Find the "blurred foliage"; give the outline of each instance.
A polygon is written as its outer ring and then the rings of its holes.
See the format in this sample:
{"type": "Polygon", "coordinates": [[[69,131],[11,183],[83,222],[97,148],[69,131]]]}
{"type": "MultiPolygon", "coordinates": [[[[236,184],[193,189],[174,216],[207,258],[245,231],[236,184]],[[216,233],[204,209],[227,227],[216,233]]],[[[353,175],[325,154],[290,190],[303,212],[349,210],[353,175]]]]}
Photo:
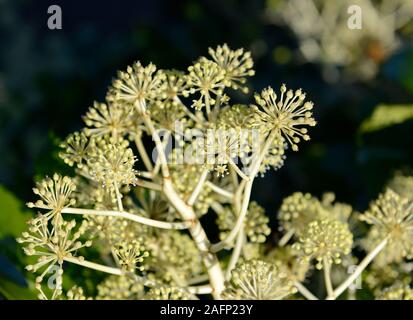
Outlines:
{"type": "Polygon", "coordinates": [[[0,185],[0,201],[1,205],[0,212],[0,238],[7,236],[11,236],[16,237],[20,235],[26,228],[26,222],[31,215],[31,214],[17,198],[14,195],[7,191],[4,187],[0,185]]]}
{"type": "Polygon", "coordinates": [[[380,130],[393,125],[402,123],[408,120],[413,119],[413,105],[378,105],[374,110],[371,116],[363,121],[360,128],[361,132],[363,133],[380,130]]]}
{"type": "Polygon", "coordinates": [[[14,238],[20,235],[26,228],[26,221],[31,217],[31,213],[25,208],[24,204],[20,201],[10,192],[0,185],[0,263],[0,295],[8,299],[32,299],[37,297],[32,283],[30,290],[28,283],[20,269],[21,269],[26,258],[18,247],[14,238]]]}
{"type": "MultiPolygon", "coordinates": [[[[61,163],[56,156],[59,142],[68,134],[81,127],[81,117],[96,97],[104,99],[105,91],[116,71],[138,59],[146,63],[152,61],[161,68],[177,67],[181,69],[211,46],[226,42],[231,46],[251,49],[256,66],[257,75],[251,85],[253,91],[261,90],[265,83],[277,88],[283,81],[290,87],[303,89],[314,103],[318,124],[312,136],[312,142],[303,147],[298,154],[288,154],[285,167],[258,180],[252,197],[269,212],[272,225],[276,223],[276,214],[282,198],[296,191],[310,192],[316,196],[331,190],[335,192],[339,201],[351,203],[357,210],[364,210],[369,202],[397,170],[410,171],[413,165],[413,104],[413,45],[409,43],[402,47],[386,61],[375,78],[365,82],[324,82],[322,67],[314,63],[297,64],[291,51],[298,46],[298,41],[288,29],[267,23],[263,18],[266,6],[265,0],[228,1],[208,0],[184,0],[177,3],[165,0],[143,1],[126,0],[118,2],[27,0],[0,0],[0,151],[0,257],[0,295],[6,298],[31,297],[30,281],[25,280],[23,274],[23,257],[13,238],[19,232],[28,216],[23,203],[32,200],[33,177],[39,178],[57,171],[70,175],[69,168],[61,163]],[[47,8],[52,4],[61,5],[63,13],[63,30],[53,31],[46,28],[47,8]]],[[[68,271],[70,277],[84,279],[99,278],[98,273],[85,274],[77,269],[68,271]]],[[[233,97],[234,101],[245,102],[251,101],[250,97],[233,97]]],[[[85,283],[86,288],[94,287],[85,283]]]]}

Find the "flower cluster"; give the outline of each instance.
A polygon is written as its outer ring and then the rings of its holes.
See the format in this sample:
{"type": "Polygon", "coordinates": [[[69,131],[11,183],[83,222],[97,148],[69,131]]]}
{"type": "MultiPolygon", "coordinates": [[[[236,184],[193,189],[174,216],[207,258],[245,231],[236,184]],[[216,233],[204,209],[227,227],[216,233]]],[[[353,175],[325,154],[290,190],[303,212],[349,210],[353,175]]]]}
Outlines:
{"type": "Polygon", "coordinates": [[[36,208],[48,210],[48,213],[42,216],[42,218],[55,218],[59,219],[62,209],[67,206],[71,206],[75,204],[75,199],[71,197],[72,193],[76,190],[76,186],[72,180],[72,179],[66,176],[64,177],[58,174],[54,174],[52,178],[47,178],[37,183],[37,187],[33,188],[33,193],[41,198],[35,202],[30,202],[26,204],[30,208],[36,208]]]}
{"type": "Polygon", "coordinates": [[[149,256],[149,252],[145,250],[141,243],[142,240],[132,240],[128,242],[122,242],[117,245],[113,248],[113,251],[117,257],[121,268],[127,271],[132,272],[136,269],[143,271],[144,267],[141,265],[145,258],[149,256]]]}
{"type": "Polygon", "coordinates": [[[131,110],[130,108],[126,108],[121,105],[117,104],[108,105],[103,103],[98,103],[96,101],[83,118],[85,123],[89,127],[84,130],[87,136],[101,136],[108,135],[115,139],[123,136],[127,132],[131,124],[131,120],[130,116],[131,110]]]}
{"type": "Polygon", "coordinates": [[[396,283],[393,285],[383,290],[379,296],[376,298],[379,300],[413,300],[413,289],[408,285],[401,283],[396,283]]]}
{"type": "Polygon", "coordinates": [[[248,93],[248,88],[244,86],[247,76],[252,76],[256,73],[253,69],[253,61],[251,57],[251,53],[245,51],[241,48],[234,51],[229,48],[227,44],[222,45],[224,46],[219,46],[215,49],[211,48],[210,47],[208,51],[212,58],[224,71],[224,80],[227,86],[232,88],[236,90],[240,88],[244,93],[248,93]]]}
{"type": "Polygon", "coordinates": [[[136,159],[131,148],[128,147],[129,145],[128,141],[124,140],[112,143],[106,139],[100,139],[96,141],[96,147],[90,153],[88,160],[89,171],[95,181],[99,182],[105,187],[114,188],[118,188],[123,185],[134,185],[137,179],[135,170],[133,169],[136,159]]]}
{"type": "Polygon", "coordinates": [[[305,229],[298,242],[294,244],[294,249],[298,250],[303,259],[309,261],[314,258],[317,261],[316,268],[321,269],[327,265],[331,265],[332,263],[339,264],[341,263],[343,255],[347,255],[351,252],[353,241],[353,236],[348,227],[348,225],[337,220],[322,219],[311,222],[305,229]]]}
{"type": "Polygon", "coordinates": [[[98,293],[96,299],[101,300],[135,300],[142,299],[145,294],[144,287],[142,284],[131,277],[125,276],[108,276],[101,284],[97,285],[97,289],[98,293]]]}
{"type": "Polygon", "coordinates": [[[353,211],[351,206],[339,202],[334,203],[335,197],[334,193],[325,193],[320,202],[320,200],[308,193],[296,192],[284,199],[279,212],[278,217],[280,220],[281,228],[288,233],[294,234],[300,237],[311,222],[320,219],[332,219],[346,223],[349,219],[353,211]]]}
{"type": "Polygon", "coordinates": [[[270,230],[271,213],[250,199],[254,180],[269,170],[281,168],[286,160],[289,148],[297,152],[300,142],[310,140],[309,128],[316,125],[313,113],[313,104],[301,89],[293,90],[282,84],[279,93],[269,87],[255,94],[252,104],[240,104],[229,99],[233,90],[246,94],[251,87],[246,81],[254,73],[251,53],[243,49],[234,50],[225,44],[208,50],[209,56],[199,58],[184,72],[173,70],[160,70],[152,63],[144,65],[138,61],[118,74],[109,89],[104,103],[95,102],[83,117],[85,128],[68,136],[61,146],[60,156],[66,164],[73,167],[74,178],[56,174],[39,182],[33,190],[38,199],[27,205],[40,211],[18,241],[24,245],[24,253],[33,257],[27,269],[38,274],[35,282],[42,298],[95,299],[192,299],[205,294],[218,298],[239,299],[272,299],[317,298],[305,286],[308,281],[316,288],[317,269],[324,269],[324,284],[329,298],[337,298],[347,290],[352,279],[345,269],[359,263],[356,270],[365,272],[365,282],[375,297],[385,299],[411,299],[411,268],[408,261],[413,255],[413,233],[412,178],[398,175],[363,214],[355,213],[350,205],[337,202],[333,193],[325,193],[319,198],[307,193],[296,192],[284,199],[276,217],[280,230],[270,230]],[[68,291],[62,285],[64,268],[70,264],[108,274],[95,288],[75,286],[68,291]],[[55,287],[50,291],[43,287],[50,272],[56,272],[55,287]],[[365,259],[352,254],[353,245],[360,245],[366,252],[365,259]],[[66,215],[76,215],[79,219],[69,220],[66,215]],[[93,239],[94,250],[87,259],[93,239]]]}
{"type": "Polygon", "coordinates": [[[280,300],[296,292],[292,282],[287,279],[287,275],[280,270],[276,265],[257,260],[250,260],[240,265],[232,271],[231,281],[228,285],[226,291],[223,293],[224,297],[231,299],[250,300],[280,300]]]}
{"type": "MultiPolygon", "coordinates": [[[[78,240],[83,233],[80,231],[73,232],[77,222],[73,220],[69,222],[61,220],[51,228],[46,217],[42,217],[29,221],[29,231],[22,234],[22,237],[16,240],[25,245],[24,249],[25,255],[37,257],[35,263],[29,265],[25,268],[32,273],[42,269],[42,273],[36,279],[36,287],[40,293],[40,299],[48,299],[42,288],[41,284],[45,276],[52,272],[56,272],[56,281],[53,287],[52,299],[58,297],[62,292],[62,286],[63,264],[66,259],[74,257],[77,250],[83,247],[90,247],[93,243],[89,240],[83,243],[78,240]]],[[[80,255],[76,259],[81,260],[83,259],[80,255]]]]}
{"type": "Polygon", "coordinates": [[[293,151],[298,151],[298,143],[302,140],[306,141],[310,139],[306,126],[315,126],[316,122],[313,117],[312,111],[313,107],[313,102],[305,102],[306,95],[300,89],[295,91],[291,90],[287,90],[286,86],[282,84],[279,98],[271,87],[266,88],[259,94],[255,94],[255,100],[257,105],[253,106],[256,113],[256,124],[265,131],[273,131],[284,137],[287,140],[293,151]]]}
{"type": "Polygon", "coordinates": [[[405,258],[413,257],[413,207],[408,199],[401,196],[390,189],[387,189],[384,194],[380,194],[377,200],[371,203],[370,208],[364,214],[360,216],[361,220],[373,225],[367,237],[364,241],[364,244],[367,249],[370,249],[383,239],[388,238],[388,244],[378,258],[378,263],[385,264],[393,262],[400,262],[405,258]]]}
{"type": "Polygon", "coordinates": [[[289,147],[297,152],[299,143],[310,139],[309,127],[316,125],[312,110],[313,106],[301,89],[293,91],[282,84],[279,94],[269,87],[255,94],[255,102],[249,105],[231,102],[229,98],[230,91],[248,92],[247,78],[254,74],[251,53],[242,49],[233,50],[225,44],[209,51],[209,57],[200,57],[184,72],[173,70],[159,70],[152,62],[145,66],[138,61],[119,73],[107,92],[105,103],[94,103],[83,117],[85,128],[68,136],[61,146],[60,158],[72,168],[74,178],[56,174],[37,183],[32,192],[39,198],[27,205],[40,211],[19,239],[25,253],[31,257],[27,270],[38,274],[35,283],[42,299],[193,299],[203,295],[219,299],[318,299],[305,285],[309,282],[319,295],[327,291],[328,298],[351,297],[350,286],[361,272],[365,272],[365,283],[374,296],[385,299],[411,299],[411,267],[408,260],[413,256],[413,186],[411,177],[399,177],[390,183],[390,187],[361,215],[349,205],[337,202],[333,193],[324,193],[320,199],[308,193],[296,192],[284,199],[277,213],[266,210],[251,199],[254,181],[271,169],[280,169],[286,161],[289,147]],[[108,276],[88,280],[82,289],[80,282],[69,290],[63,284],[63,268],[88,268],[108,276]],[[325,290],[320,288],[319,273],[311,267],[314,260],[316,269],[323,269],[325,290]],[[366,251],[364,258],[352,254],[353,243],[366,251]],[[275,219],[280,230],[270,229],[275,219]],[[355,267],[355,273],[349,274],[348,267],[355,267]],[[76,219],[70,220],[68,215],[76,215],[76,219]]]}
{"type": "Polygon", "coordinates": [[[114,102],[123,103],[127,105],[135,105],[141,101],[151,101],[157,99],[159,96],[164,97],[165,83],[165,74],[161,71],[157,71],[156,66],[151,63],[145,67],[138,61],[127,68],[126,72],[122,71],[118,71],[118,78],[114,80],[108,94],[108,100],[114,102]]]}

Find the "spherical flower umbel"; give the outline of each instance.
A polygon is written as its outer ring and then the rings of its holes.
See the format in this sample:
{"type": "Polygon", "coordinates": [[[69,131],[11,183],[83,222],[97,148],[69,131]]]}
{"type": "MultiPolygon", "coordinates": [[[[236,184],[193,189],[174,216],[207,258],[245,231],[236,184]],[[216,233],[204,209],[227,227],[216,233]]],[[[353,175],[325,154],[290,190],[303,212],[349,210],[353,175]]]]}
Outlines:
{"type": "Polygon", "coordinates": [[[114,247],[113,246],[113,251],[116,255],[120,264],[123,269],[129,272],[134,272],[136,268],[140,271],[144,271],[144,267],[142,264],[145,258],[149,256],[149,252],[145,250],[141,242],[141,239],[136,239],[128,243],[124,241],[114,247]]]}
{"type": "Polygon", "coordinates": [[[51,218],[60,215],[61,210],[65,207],[74,205],[75,199],[70,197],[72,193],[76,188],[76,186],[71,178],[66,176],[62,177],[62,176],[58,174],[54,174],[52,178],[46,178],[36,184],[36,186],[33,190],[34,194],[38,195],[41,198],[35,202],[30,202],[26,204],[30,208],[36,208],[50,210],[47,214],[42,216],[46,218],[51,218]]]}
{"type": "Polygon", "coordinates": [[[163,97],[168,101],[172,102],[179,105],[179,96],[187,96],[186,91],[187,85],[184,73],[180,71],[174,70],[164,70],[165,78],[165,84],[164,93],[163,97]]]}
{"type": "Polygon", "coordinates": [[[114,139],[121,137],[130,129],[132,123],[130,117],[131,109],[115,103],[107,105],[108,104],[94,102],[93,107],[91,107],[83,118],[84,122],[89,127],[85,129],[85,133],[89,136],[99,136],[110,135],[114,139]]]}
{"type": "Polygon", "coordinates": [[[395,284],[391,286],[386,288],[378,295],[377,300],[413,300],[413,289],[408,285],[401,282],[396,282],[395,284]]]}
{"type": "Polygon", "coordinates": [[[402,173],[397,173],[393,178],[388,184],[388,187],[399,195],[404,198],[408,198],[410,200],[408,201],[413,201],[413,176],[407,176],[400,174],[402,173]]]}
{"type": "Polygon", "coordinates": [[[337,220],[321,219],[310,223],[304,231],[298,242],[294,244],[293,248],[299,252],[304,261],[309,261],[313,259],[317,260],[316,269],[322,269],[326,264],[331,265],[332,263],[339,264],[341,263],[341,257],[350,253],[353,242],[353,236],[349,229],[347,224],[337,220]]]}
{"type": "Polygon", "coordinates": [[[224,79],[226,86],[230,87],[236,90],[241,89],[244,93],[248,93],[248,88],[244,86],[246,81],[246,77],[255,75],[253,68],[253,61],[251,57],[251,53],[241,48],[236,50],[231,50],[226,43],[225,45],[219,46],[215,49],[211,48],[208,49],[208,52],[212,58],[225,72],[224,79]]]}
{"type": "Polygon", "coordinates": [[[188,235],[175,230],[170,230],[170,231],[160,233],[157,238],[147,239],[147,243],[148,248],[151,248],[151,258],[148,262],[147,272],[155,272],[157,277],[167,282],[179,279],[185,281],[190,278],[200,275],[204,270],[202,262],[202,257],[196,246],[192,240],[188,235]]]}
{"type": "Polygon", "coordinates": [[[318,218],[321,205],[319,201],[309,193],[296,192],[291,195],[285,198],[284,199],[278,214],[278,216],[282,230],[296,234],[301,235],[310,222],[318,218]]]}
{"type": "Polygon", "coordinates": [[[74,285],[66,294],[68,300],[92,300],[92,298],[90,297],[86,297],[86,296],[83,289],[84,288],[74,285]]]}
{"type": "Polygon", "coordinates": [[[113,81],[112,86],[109,90],[107,99],[112,102],[122,102],[130,105],[134,105],[138,102],[143,101],[150,101],[158,98],[164,95],[165,83],[164,84],[165,76],[162,71],[157,71],[156,66],[151,63],[145,67],[138,61],[131,66],[128,66],[126,72],[122,71],[118,71],[118,78],[113,81]]]}
{"type": "Polygon", "coordinates": [[[59,152],[59,156],[64,162],[70,166],[76,165],[78,168],[82,168],[86,159],[88,152],[88,150],[92,147],[93,143],[85,134],[84,132],[76,132],[69,135],[64,142],[61,143],[60,146],[65,151],[59,152]]]}
{"type": "Polygon", "coordinates": [[[206,59],[202,59],[188,68],[189,73],[186,78],[189,89],[183,92],[185,95],[199,92],[201,96],[198,100],[193,100],[192,108],[193,107],[198,110],[205,106],[209,107],[215,103],[215,99],[211,95],[219,96],[222,95],[224,87],[224,79],[225,73],[223,69],[218,66],[215,62],[206,59]]]}
{"type": "Polygon", "coordinates": [[[295,94],[292,90],[288,90],[284,84],[280,88],[281,95],[278,97],[272,88],[268,87],[259,94],[255,94],[255,100],[257,105],[252,106],[256,112],[256,125],[260,127],[264,132],[270,132],[275,130],[285,138],[291,146],[294,151],[298,151],[298,144],[301,139],[306,140],[310,140],[306,126],[315,126],[316,122],[313,117],[312,109],[313,107],[313,102],[304,102],[306,95],[300,89],[295,91],[295,94]]]}
{"type": "Polygon", "coordinates": [[[227,106],[220,109],[217,118],[217,128],[227,129],[244,130],[251,129],[253,125],[253,119],[255,114],[254,109],[247,105],[239,104],[235,104],[237,105],[227,106]]]}
{"type": "MultiPolygon", "coordinates": [[[[22,237],[17,239],[18,243],[28,244],[24,249],[25,254],[29,256],[33,256],[37,259],[34,263],[27,266],[26,269],[32,272],[36,272],[40,269],[44,269],[40,276],[36,277],[36,287],[40,292],[40,296],[45,299],[46,297],[41,287],[41,283],[50,270],[56,266],[57,272],[56,286],[53,292],[53,299],[61,294],[61,288],[63,269],[63,263],[65,258],[72,258],[78,249],[91,246],[92,242],[87,240],[84,244],[78,240],[82,234],[81,231],[72,232],[77,223],[73,220],[69,222],[61,220],[59,224],[49,228],[48,221],[45,217],[41,217],[38,219],[34,219],[29,222],[30,227],[28,232],[23,232],[22,237]]],[[[76,258],[82,260],[82,256],[76,258]]]]}
{"type": "Polygon", "coordinates": [[[189,300],[193,299],[193,296],[192,296],[188,293],[182,289],[177,287],[159,286],[160,287],[155,287],[150,289],[147,294],[145,298],[145,299],[150,300],[189,300]]]}
{"type": "Polygon", "coordinates": [[[111,188],[119,188],[123,185],[136,184],[136,171],[133,167],[136,159],[131,148],[128,147],[128,141],[124,140],[116,141],[111,141],[105,137],[96,142],[96,147],[90,155],[88,161],[88,165],[90,173],[94,180],[102,184],[103,186],[111,188]]]}
{"type": "Polygon", "coordinates": [[[99,300],[138,300],[143,298],[144,292],[144,287],[142,283],[136,280],[132,277],[127,276],[123,275],[119,276],[117,275],[107,276],[107,278],[97,286],[98,293],[96,299],[99,300]]]}
{"type": "Polygon", "coordinates": [[[337,220],[343,222],[347,222],[353,210],[351,206],[338,202],[334,202],[335,196],[332,192],[324,193],[320,200],[308,193],[296,192],[284,199],[279,212],[278,217],[280,221],[281,229],[294,235],[301,236],[308,224],[314,220],[327,218],[337,220]]]}
{"type": "Polygon", "coordinates": [[[379,195],[378,199],[371,203],[370,207],[364,214],[360,216],[361,220],[373,225],[365,242],[366,247],[372,247],[387,237],[388,237],[388,243],[383,252],[377,257],[388,262],[400,262],[403,258],[413,256],[413,205],[408,199],[401,196],[388,188],[384,193],[379,195]]]}
{"type": "Polygon", "coordinates": [[[250,260],[241,264],[234,269],[231,274],[231,280],[227,283],[226,288],[222,294],[224,299],[251,300],[280,300],[296,292],[296,290],[292,282],[287,279],[287,275],[283,272],[275,265],[258,260],[250,260]]]}

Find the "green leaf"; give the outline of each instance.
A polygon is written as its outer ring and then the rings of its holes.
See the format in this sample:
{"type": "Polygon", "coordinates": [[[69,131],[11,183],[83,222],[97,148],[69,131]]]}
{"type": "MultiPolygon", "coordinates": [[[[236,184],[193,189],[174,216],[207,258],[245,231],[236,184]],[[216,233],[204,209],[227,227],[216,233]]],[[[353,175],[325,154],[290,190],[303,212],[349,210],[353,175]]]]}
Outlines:
{"type": "Polygon", "coordinates": [[[364,120],[360,127],[360,132],[365,133],[369,132],[376,131],[398,124],[400,124],[406,121],[413,119],[413,105],[378,105],[372,114],[368,119],[364,120]]]}
{"type": "Polygon", "coordinates": [[[5,299],[12,300],[33,300],[37,299],[37,296],[35,288],[33,283],[31,283],[29,287],[23,287],[16,284],[4,278],[0,277],[0,295],[2,295],[5,299]]]}
{"type": "Polygon", "coordinates": [[[20,235],[27,227],[26,222],[31,216],[31,214],[17,198],[3,186],[0,185],[0,238],[7,236],[11,236],[16,237],[20,235]]]}

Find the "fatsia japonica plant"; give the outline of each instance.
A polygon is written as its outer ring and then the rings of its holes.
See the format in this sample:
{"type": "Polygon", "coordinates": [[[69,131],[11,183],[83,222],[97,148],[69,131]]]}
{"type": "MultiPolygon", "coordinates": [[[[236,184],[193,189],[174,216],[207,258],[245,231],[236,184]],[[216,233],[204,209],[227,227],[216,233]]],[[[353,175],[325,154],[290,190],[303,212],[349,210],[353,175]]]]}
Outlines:
{"type": "Polygon", "coordinates": [[[310,140],[308,129],[316,124],[312,111],[313,105],[301,89],[291,90],[283,84],[277,91],[269,87],[255,94],[251,105],[232,103],[228,95],[232,91],[248,93],[247,78],[254,75],[251,53],[242,49],[232,50],[225,44],[209,51],[209,55],[198,59],[184,72],[173,70],[159,70],[151,63],[147,65],[137,62],[118,73],[109,89],[104,103],[94,103],[83,117],[85,128],[68,136],[61,146],[60,156],[67,165],[74,168],[75,176],[69,177],[55,173],[39,182],[33,190],[37,199],[27,205],[38,210],[38,215],[29,222],[28,230],[18,239],[31,261],[26,270],[36,273],[36,286],[42,299],[90,299],[92,294],[78,284],[69,290],[63,289],[65,267],[70,264],[94,270],[102,275],[93,295],[97,299],[195,299],[204,294],[217,299],[336,299],[346,292],[349,298],[354,294],[352,285],[365,269],[368,273],[367,282],[378,298],[412,297],[412,291],[404,279],[402,266],[413,253],[413,208],[410,198],[393,187],[384,192],[364,214],[354,213],[350,205],[335,202],[335,194],[327,193],[319,199],[311,195],[297,192],[286,198],[279,209],[278,218],[283,236],[277,244],[268,244],[267,238],[271,233],[268,216],[259,204],[251,200],[251,191],[255,180],[268,171],[282,168],[288,152],[297,151],[302,140],[310,140]],[[311,293],[317,274],[323,274],[325,290],[311,293]],[[352,252],[356,244],[369,251],[359,264],[352,252]],[[358,230],[366,223],[372,225],[365,237],[358,230]],[[347,271],[349,266],[355,266],[351,274],[347,271]],[[394,272],[390,274],[384,270],[390,267],[394,272]]]}

